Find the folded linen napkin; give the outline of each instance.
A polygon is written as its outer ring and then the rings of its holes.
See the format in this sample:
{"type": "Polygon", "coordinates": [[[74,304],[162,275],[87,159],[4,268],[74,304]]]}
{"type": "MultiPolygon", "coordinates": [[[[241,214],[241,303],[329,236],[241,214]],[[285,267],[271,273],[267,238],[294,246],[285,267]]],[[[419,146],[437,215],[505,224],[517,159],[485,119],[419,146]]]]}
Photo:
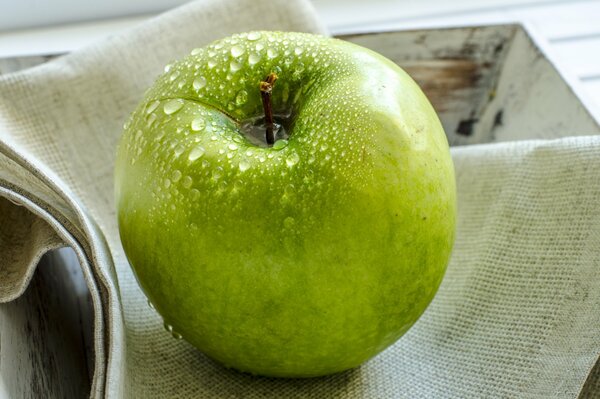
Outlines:
{"type": "MultiPolygon", "coordinates": [[[[600,184],[600,136],[593,136],[544,141],[524,141],[453,149],[457,176],[459,207],[457,239],[451,263],[439,293],[421,320],[394,346],[356,370],[324,378],[305,380],[281,380],[253,377],[223,368],[164,331],[160,317],[148,306],[127,263],[119,240],[113,202],[113,165],[115,149],[125,119],[165,64],[214,39],[253,29],[324,32],[311,6],[302,0],[200,0],[160,16],[124,34],[34,68],[0,77],[0,301],[15,303],[29,285],[41,255],[60,246],[71,246],[77,256],[92,306],[91,396],[115,398],[180,397],[346,397],[350,398],[423,397],[592,397],[600,393],[598,367],[591,373],[600,352],[600,184]]],[[[13,397],[60,396],[68,391],[52,383],[57,366],[30,351],[28,357],[10,350],[11,342],[1,341],[0,388],[13,397]]],[[[15,321],[0,310],[3,324],[15,321]]]]}

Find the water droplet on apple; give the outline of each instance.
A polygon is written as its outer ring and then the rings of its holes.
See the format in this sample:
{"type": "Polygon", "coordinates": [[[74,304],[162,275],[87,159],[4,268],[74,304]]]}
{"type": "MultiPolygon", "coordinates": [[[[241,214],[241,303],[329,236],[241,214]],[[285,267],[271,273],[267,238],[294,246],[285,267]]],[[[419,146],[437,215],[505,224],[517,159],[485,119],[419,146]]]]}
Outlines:
{"type": "Polygon", "coordinates": [[[236,45],[232,47],[230,51],[232,56],[234,57],[238,57],[242,55],[243,54],[245,50],[243,47],[236,45]]]}
{"type": "Polygon", "coordinates": [[[192,85],[193,85],[194,90],[198,91],[206,86],[206,80],[203,76],[199,76],[195,78],[192,85]]]}
{"type": "Polygon", "coordinates": [[[288,145],[288,141],[284,139],[279,139],[281,140],[278,140],[274,143],[272,148],[276,150],[279,150],[286,147],[288,145]]]}
{"type": "Polygon", "coordinates": [[[230,62],[230,68],[231,72],[235,73],[236,72],[240,69],[241,69],[242,65],[238,62],[234,60],[230,62]]]}
{"type": "Polygon", "coordinates": [[[297,55],[299,55],[303,53],[304,49],[300,47],[296,47],[294,50],[294,53],[297,55]]]}
{"type": "Polygon", "coordinates": [[[251,32],[247,35],[247,39],[251,41],[253,41],[257,40],[261,38],[261,33],[257,32],[251,32]]]}
{"type": "Polygon", "coordinates": [[[164,72],[167,73],[171,70],[172,66],[171,64],[167,64],[164,68],[164,72]]]}
{"type": "Polygon", "coordinates": [[[196,200],[200,197],[200,191],[196,189],[190,189],[191,199],[195,201],[196,200]]]}
{"type": "Polygon", "coordinates": [[[289,217],[285,218],[283,223],[285,228],[288,229],[290,229],[294,227],[295,223],[295,219],[292,217],[289,217]]]}
{"type": "Polygon", "coordinates": [[[151,113],[147,119],[147,127],[151,127],[157,119],[157,115],[153,113],[152,114],[151,113]]]}
{"type": "Polygon", "coordinates": [[[262,43],[257,43],[255,47],[256,51],[260,51],[259,52],[263,50],[264,48],[264,44],[262,43]]]}
{"type": "Polygon", "coordinates": [[[272,59],[276,57],[277,57],[278,53],[277,50],[273,49],[274,48],[269,48],[267,51],[267,56],[272,59]]]}
{"type": "Polygon", "coordinates": [[[180,72],[176,70],[176,71],[173,72],[169,77],[169,81],[173,82],[173,81],[177,79],[178,76],[179,78],[180,72]]]}
{"type": "Polygon", "coordinates": [[[191,123],[191,127],[192,131],[200,131],[204,130],[206,125],[205,121],[203,117],[198,117],[194,119],[193,119],[191,123]]]}
{"type": "Polygon", "coordinates": [[[185,148],[182,144],[178,144],[174,149],[174,153],[175,157],[179,157],[185,150],[185,148]]]}
{"type": "Polygon", "coordinates": [[[155,310],[155,308],[151,301],[149,300],[147,300],[147,303],[150,309],[155,310]]]}
{"type": "Polygon", "coordinates": [[[189,189],[191,186],[193,182],[192,178],[190,176],[186,176],[182,179],[182,183],[181,183],[184,188],[189,189]]]}
{"type": "Polygon", "coordinates": [[[171,176],[171,180],[174,182],[176,182],[180,180],[182,176],[182,173],[178,170],[174,170],[171,176]]]}
{"type": "Polygon", "coordinates": [[[212,178],[215,180],[217,180],[221,178],[223,174],[223,168],[219,167],[218,167],[214,169],[212,173],[212,178]]]}
{"type": "Polygon", "coordinates": [[[202,48],[194,48],[191,52],[190,54],[193,56],[200,54],[203,50],[202,48]]]}
{"type": "Polygon", "coordinates": [[[251,165],[247,159],[242,159],[244,160],[241,160],[238,166],[239,166],[240,171],[244,172],[244,171],[248,170],[251,166],[251,165]]]}
{"type": "Polygon", "coordinates": [[[236,97],[235,101],[238,106],[242,105],[246,103],[248,98],[248,93],[244,90],[240,90],[242,91],[239,91],[236,97]]]}
{"type": "Polygon", "coordinates": [[[264,163],[266,160],[265,156],[261,155],[258,158],[259,162],[264,163]]]}
{"type": "Polygon", "coordinates": [[[205,153],[205,149],[201,146],[195,146],[190,152],[188,156],[188,161],[193,162],[202,157],[205,153]]]}
{"type": "Polygon", "coordinates": [[[175,339],[180,340],[182,339],[182,335],[179,333],[173,330],[172,332],[171,330],[171,334],[175,339]]]}
{"type": "Polygon", "coordinates": [[[300,159],[297,153],[291,153],[286,159],[286,164],[288,167],[292,167],[298,163],[300,159]]]}
{"type": "Polygon", "coordinates": [[[180,110],[183,106],[184,105],[183,100],[179,99],[174,99],[169,101],[163,106],[163,110],[165,114],[170,115],[175,113],[180,110]]]}
{"type": "Polygon", "coordinates": [[[234,151],[238,149],[238,146],[235,144],[234,143],[230,143],[228,146],[228,149],[234,151]]]}
{"type": "Polygon", "coordinates": [[[251,53],[248,58],[248,61],[250,65],[254,65],[260,61],[261,57],[261,55],[257,53],[251,53]]]}
{"type": "Polygon", "coordinates": [[[172,325],[171,325],[166,322],[164,322],[163,326],[166,331],[170,333],[174,332],[173,331],[173,329],[172,325]]]}
{"type": "Polygon", "coordinates": [[[212,69],[213,68],[215,67],[216,63],[217,62],[211,59],[207,63],[208,68],[212,69]]]}
{"type": "Polygon", "coordinates": [[[155,101],[154,101],[149,104],[148,105],[145,112],[148,114],[152,113],[158,107],[160,103],[161,102],[157,100],[155,101]]]}
{"type": "Polygon", "coordinates": [[[165,188],[169,188],[171,185],[171,180],[167,178],[167,179],[164,180],[163,185],[165,188]]]}
{"type": "Polygon", "coordinates": [[[325,156],[325,160],[328,161],[331,159],[331,155],[330,154],[326,154],[325,156]]]}
{"type": "Polygon", "coordinates": [[[210,138],[211,141],[215,141],[217,140],[217,136],[216,135],[212,135],[210,138]]]}

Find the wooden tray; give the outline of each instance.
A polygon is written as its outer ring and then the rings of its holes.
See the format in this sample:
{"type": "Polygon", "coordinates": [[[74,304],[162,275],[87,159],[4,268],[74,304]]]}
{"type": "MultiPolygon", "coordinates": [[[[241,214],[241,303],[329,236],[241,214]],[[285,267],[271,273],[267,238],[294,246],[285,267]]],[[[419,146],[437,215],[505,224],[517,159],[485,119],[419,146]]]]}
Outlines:
{"type": "Polygon", "coordinates": [[[542,39],[536,37],[532,30],[518,24],[507,25],[402,31],[341,36],[341,38],[377,51],[400,65],[418,82],[438,112],[451,145],[459,145],[525,139],[563,137],[569,135],[586,135],[600,133],[600,125],[598,116],[593,115],[575,80],[568,77],[550,57],[542,39]]]}

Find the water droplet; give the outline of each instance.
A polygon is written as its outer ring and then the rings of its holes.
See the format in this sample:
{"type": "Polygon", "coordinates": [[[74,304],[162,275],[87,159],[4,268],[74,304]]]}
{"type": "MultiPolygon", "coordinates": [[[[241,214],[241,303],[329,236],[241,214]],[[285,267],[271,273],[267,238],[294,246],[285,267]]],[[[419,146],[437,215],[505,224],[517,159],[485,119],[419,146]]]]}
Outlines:
{"type": "Polygon", "coordinates": [[[286,159],[286,163],[288,167],[292,167],[298,163],[300,159],[297,153],[291,153],[286,159]]]}
{"type": "Polygon", "coordinates": [[[246,156],[251,157],[253,155],[253,151],[250,149],[248,149],[245,154],[246,156]]]}
{"type": "Polygon", "coordinates": [[[164,68],[164,72],[167,73],[171,70],[172,66],[172,64],[167,64],[164,68]]]}
{"type": "Polygon", "coordinates": [[[269,48],[267,51],[267,56],[272,59],[273,58],[277,57],[278,53],[277,50],[273,49],[274,48],[269,48]]]}
{"type": "Polygon", "coordinates": [[[200,191],[196,189],[190,189],[191,199],[195,201],[196,200],[200,198],[200,191]]]}
{"type": "Polygon", "coordinates": [[[264,48],[264,44],[262,43],[257,43],[255,47],[256,51],[260,51],[259,52],[263,50],[264,48]]]}
{"type": "Polygon", "coordinates": [[[259,32],[250,32],[247,37],[248,40],[253,41],[257,40],[261,38],[261,33],[259,32]]]}
{"type": "Polygon", "coordinates": [[[160,103],[161,102],[157,100],[155,101],[154,101],[149,104],[148,105],[145,112],[148,114],[152,113],[158,107],[160,103]]]}
{"type": "Polygon", "coordinates": [[[201,157],[205,154],[205,149],[201,146],[195,146],[190,152],[188,156],[188,160],[192,162],[193,162],[201,157]]]}
{"type": "Polygon", "coordinates": [[[264,163],[266,160],[266,158],[262,155],[258,157],[259,162],[264,163]]]}
{"type": "Polygon", "coordinates": [[[190,54],[193,56],[200,54],[203,50],[202,48],[194,48],[191,52],[190,54]]]}
{"type": "Polygon", "coordinates": [[[297,55],[299,55],[303,53],[304,49],[300,47],[296,47],[294,50],[294,53],[297,55]]]}
{"type": "Polygon", "coordinates": [[[165,179],[163,183],[163,185],[165,188],[169,188],[171,185],[171,180],[169,179],[165,179]]]}
{"type": "Polygon", "coordinates": [[[288,229],[290,229],[294,227],[295,223],[295,219],[292,217],[287,217],[284,221],[283,223],[285,228],[288,229]]]}
{"type": "Polygon", "coordinates": [[[211,59],[207,63],[208,68],[212,69],[213,68],[215,67],[216,63],[217,62],[211,59]]]}
{"type": "Polygon", "coordinates": [[[180,180],[182,176],[182,173],[178,170],[174,170],[171,176],[171,180],[174,182],[176,182],[180,180]]]}
{"type": "Polygon", "coordinates": [[[173,329],[172,325],[169,324],[165,321],[163,325],[165,330],[170,333],[174,332],[173,331],[173,329]]]}
{"type": "Polygon", "coordinates": [[[147,118],[147,127],[151,127],[157,119],[157,115],[153,113],[147,118]]]}
{"type": "Polygon", "coordinates": [[[178,76],[179,78],[180,72],[176,70],[176,71],[173,72],[169,77],[169,81],[173,82],[173,81],[177,79],[178,76]]]}
{"type": "Polygon", "coordinates": [[[220,167],[218,167],[214,169],[212,173],[212,178],[215,180],[217,180],[221,178],[223,174],[223,169],[220,167]]]}
{"type": "Polygon", "coordinates": [[[245,51],[245,50],[243,47],[236,45],[232,47],[230,51],[232,56],[234,57],[238,57],[242,55],[245,51]]]}
{"type": "Polygon", "coordinates": [[[174,153],[175,157],[179,157],[185,150],[185,148],[181,143],[174,148],[174,153]]]}
{"type": "Polygon", "coordinates": [[[150,309],[155,310],[155,308],[151,301],[149,300],[148,299],[147,303],[150,308],[150,309]]]}
{"type": "Polygon", "coordinates": [[[331,159],[331,155],[330,154],[326,154],[325,156],[325,160],[328,161],[331,159]]]}
{"type": "Polygon", "coordinates": [[[279,139],[281,140],[278,140],[274,143],[272,148],[276,150],[279,150],[286,147],[288,145],[288,141],[284,139],[279,139]]]}
{"type": "Polygon", "coordinates": [[[238,106],[246,103],[248,98],[248,93],[244,90],[240,90],[237,95],[235,101],[238,106]]]}
{"type": "Polygon", "coordinates": [[[181,183],[184,188],[189,189],[191,186],[193,182],[192,178],[190,176],[186,176],[182,179],[182,183],[181,183]]]}
{"type": "Polygon", "coordinates": [[[165,114],[170,115],[175,113],[180,110],[183,106],[184,105],[183,100],[179,99],[174,99],[169,101],[163,106],[163,110],[165,114]]]}
{"type": "Polygon", "coordinates": [[[179,333],[173,330],[171,333],[171,334],[175,339],[180,340],[182,339],[182,335],[179,333]]]}
{"type": "Polygon", "coordinates": [[[215,141],[217,140],[217,136],[216,135],[212,135],[210,138],[211,141],[215,141]]]}
{"type": "Polygon", "coordinates": [[[240,69],[241,69],[242,65],[238,62],[234,60],[230,62],[230,68],[231,72],[235,73],[236,72],[240,69]]]}
{"type": "Polygon", "coordinates": [[[260,61],[261,57],[261,55],[257,53],[251,53],[248,58],[248,63],[249,61],[250,65],[254,65],[260,61]]]}
{"type": "Polygon", "coordinates": [[[240,171],[244,172],[244,171],[248,170],[251,166],[251,165],[247,159],[244,159],[240,161],[239,166],[240,171]]]}
{"type": "Polygon", "coordinates": [[[141,130],[137,130],[135,134],[134,140],[137,141],[139,141],[143,133],[141,130]]]}
{"type": "Polygon", "coordinates": [[[194,90],[198,91],[199,90],[206,86],[206,80],[203,76],[199,76],[195,78],[192,85],[193,85],[194,90]]]}
{"type": "Polygon", "coordinates": [[[238,146],[235,144],[234,143],[230,143],[228,146],[228,149],[234,151],[238,149],[238,146]]]}
{"type": "Polygon", "coordinates": [[[200,131],[204,130],[206,125],[205,121],[203,117],[198,117],[194,119],[193,119],[191,123],[191,129],[194,131],[200,131]]]}

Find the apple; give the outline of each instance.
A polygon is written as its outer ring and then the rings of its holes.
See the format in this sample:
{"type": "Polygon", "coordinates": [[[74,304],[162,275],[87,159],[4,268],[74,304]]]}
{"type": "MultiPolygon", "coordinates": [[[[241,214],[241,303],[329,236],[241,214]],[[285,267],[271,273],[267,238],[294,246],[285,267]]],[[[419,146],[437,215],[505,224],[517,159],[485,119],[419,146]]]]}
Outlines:
{"type": "Polygon", "coordinates": [[[120,234],[125,253],[144,292],[166,323],[167,329],[228,367],[264,376],[305,377],[325,375],[356,367],[394,343],[415,323],[433,298],[443,277],[453,244],[455,225],[455,179],[447,140],[436,113],[416,83],[393,62],[369,50],[343,41],[310,34],[273,32],[249,32],[219,40],[167,66],[125,125],[116,160],[116,202],[120,234]]]}

